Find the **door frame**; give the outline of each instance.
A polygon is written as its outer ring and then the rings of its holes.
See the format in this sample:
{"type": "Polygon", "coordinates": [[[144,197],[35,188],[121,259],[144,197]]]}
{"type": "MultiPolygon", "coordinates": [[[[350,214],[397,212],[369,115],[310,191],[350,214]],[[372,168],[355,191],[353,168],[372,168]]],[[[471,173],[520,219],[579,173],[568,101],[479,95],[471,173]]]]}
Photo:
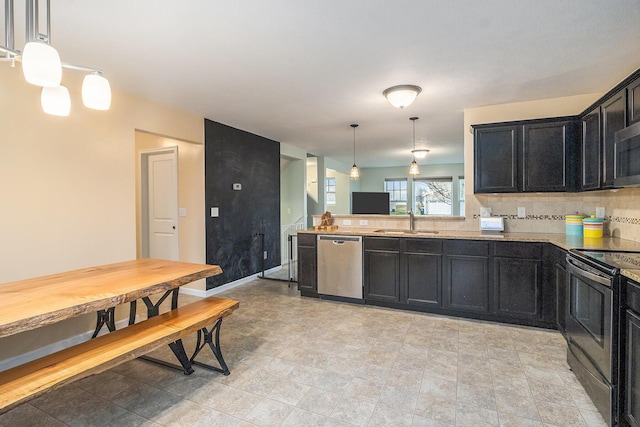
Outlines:
{"type": "Polygon", "coordinates": [[[149,258],[149,219],[148,162],[152,155],[167,154],[171,154],[173,158],[175,174],[172,180],[176,189],[176,210],[175,214],[176,220],[176,251],[179,260],[179,204],[178,181],[178,145],[158,148],[144,149],[138,151],[139,173],[138,180],[139,184],[140,204],[140,230],[141,258],[149,258]]]}

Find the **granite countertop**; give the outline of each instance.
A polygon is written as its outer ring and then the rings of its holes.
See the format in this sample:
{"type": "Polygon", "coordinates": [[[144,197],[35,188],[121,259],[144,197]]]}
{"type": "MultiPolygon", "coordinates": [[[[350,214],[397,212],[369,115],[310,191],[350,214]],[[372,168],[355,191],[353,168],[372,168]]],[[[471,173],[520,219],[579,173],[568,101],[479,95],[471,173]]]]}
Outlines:
{"type": "MultiPolygon", "coordinates": [[[[604,237],[600,239],[585,239],[580,236],[568,236],[562,233],[502,233],[489,235],[478,231],[467,231],[445,230],[430,234],[428,230],[416,230],[414,234],[404,233],[400,230],[389,233],[375,232],[376,229],[368,228],[340,228],[330,231],[309,229],[297,231],[301,233],[332,235],[351,235],[385,237],[458,239],[527,242],[549,242],[565,250],[576,249],[631,251],[640,252],[640,242],[628,240],[617,237],[604,237]]],[[[621,274],[633,280],[640,282],[640,269],[634,270],[622,269],[621,274]]]]}

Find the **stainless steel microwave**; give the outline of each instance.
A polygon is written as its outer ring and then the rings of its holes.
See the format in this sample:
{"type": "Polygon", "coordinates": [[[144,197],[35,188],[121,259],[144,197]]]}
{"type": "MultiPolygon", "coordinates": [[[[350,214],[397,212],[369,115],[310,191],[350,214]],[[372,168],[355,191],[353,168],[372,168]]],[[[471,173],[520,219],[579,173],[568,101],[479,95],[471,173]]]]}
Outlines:
{"type": "Polygon", "coordinates": [[[640,121],[615,133],[614,139],[615,147],[615,168],[614,187],[631,187],[640,186],[640,121]]]}

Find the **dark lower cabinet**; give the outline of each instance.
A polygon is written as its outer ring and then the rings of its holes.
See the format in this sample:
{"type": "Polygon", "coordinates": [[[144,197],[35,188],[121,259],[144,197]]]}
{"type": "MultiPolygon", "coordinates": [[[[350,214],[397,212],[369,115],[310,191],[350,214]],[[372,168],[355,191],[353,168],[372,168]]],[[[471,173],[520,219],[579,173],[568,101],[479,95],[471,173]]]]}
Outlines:
{"type": "Polygon", "coordinates": [[[446,278],[444,282],[445,297],[443,302],[445,308],[480,313],[489,313],[489,242],[479,241],[452,240],[445,243],[446,278]]]}
{"type": "Polygon", "coordinates": [[[376,238],[371,237],[364,237],[364,268],[365,300],[372,301],[407,304],[412,306],[433,307],[441,307],[442,289],[441,255],[442,249],[442,241],[433,239],[376,238]]]}
{"type": "Polygon", "coordinates": [[[432,307],[442,307],[442,254],[404,253],[404,263],[406,290],[404,299],[408,304],[412,305],[432,307]]]}
{"type": "Polygon", "coordinates": [[[400,238],[388,238],[366,237],[363,240],[364,252],[363,256],[364,270],[364,297],[366,301],[375,301],[395,303],[400,301],[400,238]]]}
{"type": "Polygon", "coordinates": [[[625,372],[624,403],[624,419],[632,426],[640,426],[640,314],[631,310],[626,310],[626,349],[625,372]]]}
{"type": "Polygon", "coordinates": [[[543,264],[541,260],[522,259],[495,257],[494,262],[493,299],[494,311],[500,315],[524,319],[537,320],[540,312],[540,307],[543,264]]]}
{"type": "Polygon", "coordinates": [[[402,270],[401,301],[411,306],[428,307],[437,308],[442,307],[442,261],[443,241],[439,239],[402,239],[402,270]]]}
{"type": "Polygon", "coordinates": [[[621,367],[620,378],[620,409],[622,425],[640,426],[640,283],[628,279],[623,283],[624,303],[625,310],[621,314],[621,343],[620,348],[621,352],[620,363],[621,367]]]}
{"type": "Polygon", "coordinates": [[[297,235],[298,267],[298,288],[302,294],[317,294],[317,248],[316,235],[312,234],[303,234],[301,233],[297,235]]]}

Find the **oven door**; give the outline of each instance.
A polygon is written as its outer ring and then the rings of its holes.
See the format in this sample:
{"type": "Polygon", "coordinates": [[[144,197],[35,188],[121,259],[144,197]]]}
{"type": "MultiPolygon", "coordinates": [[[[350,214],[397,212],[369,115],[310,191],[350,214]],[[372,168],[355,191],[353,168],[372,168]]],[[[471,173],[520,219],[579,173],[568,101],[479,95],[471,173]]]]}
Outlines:
{"type": "Polygon", "coordinates": [[[566,327],[570,350],[589,370],[593,375],[603,377],[610,385],[612,381],[612,361],[613,295],[612,288],[613,278],[599,271],[595,270],[574,258],[567,257],[567,271],[569,275],[568,291],[569,295],[566,310],[566,327]],[[598,372],[592,372],[594,367],[598,372]]]}

